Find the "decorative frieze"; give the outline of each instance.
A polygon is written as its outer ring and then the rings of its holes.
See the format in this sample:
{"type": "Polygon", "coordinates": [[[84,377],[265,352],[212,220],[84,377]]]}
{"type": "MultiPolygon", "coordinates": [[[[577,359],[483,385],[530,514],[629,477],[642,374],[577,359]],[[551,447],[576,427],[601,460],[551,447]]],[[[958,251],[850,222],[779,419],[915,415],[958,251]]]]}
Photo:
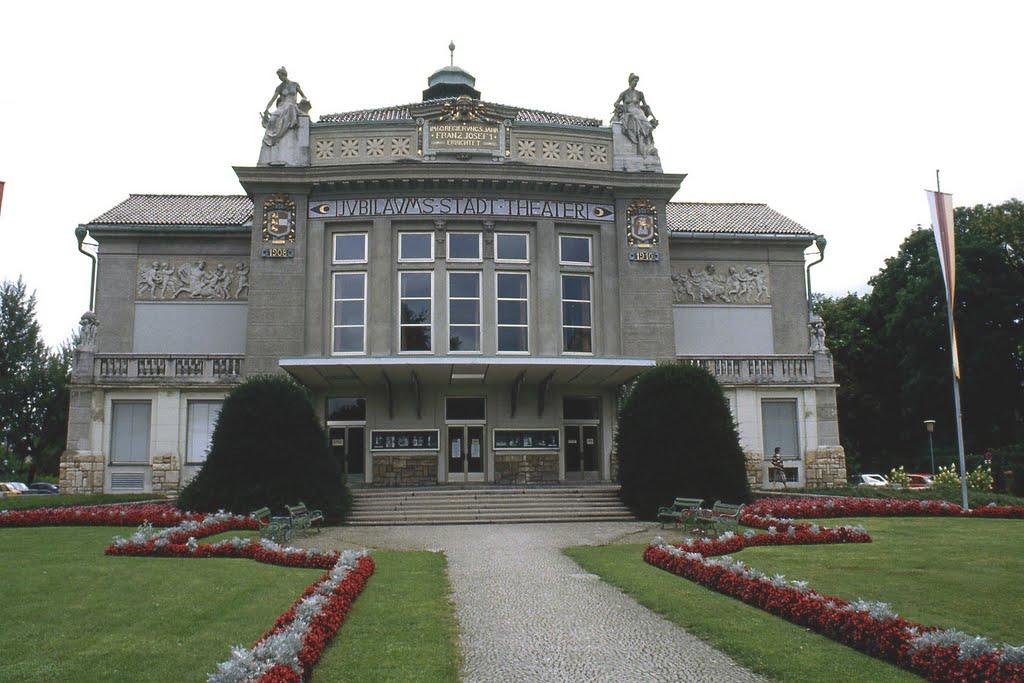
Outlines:
{"type": "Polygon", "coordinates": [[[712,263],[706,263],[703,269],[697,270],[691,267],[684,273],[681,269],[673,271],[671,277],[675,303],[692,303],[707,304],[716,303],[739,304],[771,304],[767,267],[735,264],[720,267],[712,263]]]}
{"type": "Polygon", "coordinates": [[[211,260],[178,257],[162,261],[139,261],[136,294],[137,300],[165,301],[176,300],[246,300],[249,288],[249,264],[245,260],[226,265],[221,262],[210,268],[211,260]]]}

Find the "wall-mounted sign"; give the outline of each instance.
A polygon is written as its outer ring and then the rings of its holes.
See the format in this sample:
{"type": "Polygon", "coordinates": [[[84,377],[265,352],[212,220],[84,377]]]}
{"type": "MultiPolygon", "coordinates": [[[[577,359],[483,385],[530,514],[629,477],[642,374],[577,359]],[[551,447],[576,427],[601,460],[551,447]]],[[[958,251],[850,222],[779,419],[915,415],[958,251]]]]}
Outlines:
{"type": "Polygon", "coordinates": [[[459,160],[482,154],[497,157],[510,156],[510,119],[501,120],[488,112],[486,104],[464,96],[452,102],[446,102],[438,115],[427,119],[417,118],[417,152],[420,157],[432,157],[437,155],[454,154],[459,160]]]}
{"type": "Polygon", "coordinates": [[[495,429],[493,432],[494,450],[507,450],[511,449],[522,450],[559,450],[559,429],[551,429],[519,430],[507,429],[495,429]]]}
{"type": "Polygon", "coordinates": [[[371,435],[371,451],[409,451],[438,450],[439,436],[439,430],[372,430],[371,435]]]}
{"type": "Polygon", "coordinates": [[[388,216],[477,217],[545,218],[569,220],[611,222],[615,220],[614,204],[518,198],[443,197],[428,197],[365,198],[322,201],[310,203],[309,218],[336,218],[388,216]]]}
{"type": "Polygon", "coordinates": [[[294,258],[296,206],[295,201],[284,195],[276,195],[269,198],[264,205],[262,235],[263,246],[261,250],[261,256],[271,258],[294,258]]]}

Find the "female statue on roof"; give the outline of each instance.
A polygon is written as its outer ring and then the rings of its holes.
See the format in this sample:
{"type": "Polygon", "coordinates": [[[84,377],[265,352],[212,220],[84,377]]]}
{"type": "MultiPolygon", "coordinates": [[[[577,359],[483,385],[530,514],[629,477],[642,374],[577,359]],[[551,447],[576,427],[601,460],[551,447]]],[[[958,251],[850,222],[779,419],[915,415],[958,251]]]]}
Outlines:
{"type": "Polygon", "coordinates": [[[281,81],[261,116],[262,122],[265,129],[264,144],[272,146],[284,136],[288,130],[296,126],[299,115],[308,113],[310,104],[298,83],[288,80],[287,70],[283,66],[276,72],[281,81]],[[271,114],[270,107],[276,102],[276,109],[271,114]],[[297,103],[297,95],[302,95],[303,100],[297,103]]]}
{"type": "Polygon", "coordinates": [[[645,157],[659,154],[654,146],[653,129],[657,127],[658,123],[645,99],[644,94],[636,88],[639,78],[636,74],[631,73],[628,80],[629,88],[622,92],[614,104],[613,122],[621,123],[623,132],[630,141],[635,144],[639,155],[645,157]]]}

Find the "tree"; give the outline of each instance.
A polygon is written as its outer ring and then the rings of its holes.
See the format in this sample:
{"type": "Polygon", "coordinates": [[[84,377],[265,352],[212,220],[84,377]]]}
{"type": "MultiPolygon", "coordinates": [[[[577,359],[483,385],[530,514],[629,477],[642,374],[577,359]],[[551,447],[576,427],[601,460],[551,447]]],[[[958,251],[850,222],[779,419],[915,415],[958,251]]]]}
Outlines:
{"type": "MultiPolygon", "coordinates": [[[[823,300],[818,308],[829,330],[829,344],[835,360],[841,433],[849,462],[878,471],[913,462],[923,465],[926,460],[923,419],[937,419],[936,444],[940,450],[955,447],[951,359],[945,295],[936,248],[931,230],[916,230],[903,242],[897,255],[886,260],[884,268],[870,280],[872,291],[866,295],[823,300]]],[[[1024,296],[1024,271],[1019,267],[1024,223],[1024,206],[1014,199],[1004,205],[955,209],[957,282],[954,308],[961,373],[962,411],[966,450],[984,450],[1018,443],[1024,436],[1020,419],[1024,412],[1024,296]]]]}
{"type": "Polygon", "coordinates": [[[234,389],[225,399],[213,433],[211,448],[203,467],[181,492],[177,505],[184,510],[211,512],[222,509],[242,514],[265,506],[283,514],[285,505],[294,505],[301,501],[311,508],[319,508],[331,520],[343,520],[351,503],[343,468],[331,454],[326,436],[306,390],[286,376],[255,376],[234,389]]]}
{"type": "Polygon", "coordinates": [[[30,480],[36,468],[47,474],[56,475],[60,456],[66,444],[71,351],[69,343],[52,353],[43,342],[35,310],[36,302],[34,294],[30,295],[20,277],[16,284],[5,280],[0,289],[0,439],[22,464],[31,455],[34,464],[29,469],[30,480]]]}
{"type": "Polygon", "coordinates": [[[667,505],[678,496],[738,502],[749,499],[750,491],[746,476],[745,459],[730,409],[720,386],[711,374],[702,368],[686,364],[665,364],[647,371],[638,377],[620,410],[616,446],[619,459],[623,501],[641,518],[654,519],[659,505],[667,505]]]}

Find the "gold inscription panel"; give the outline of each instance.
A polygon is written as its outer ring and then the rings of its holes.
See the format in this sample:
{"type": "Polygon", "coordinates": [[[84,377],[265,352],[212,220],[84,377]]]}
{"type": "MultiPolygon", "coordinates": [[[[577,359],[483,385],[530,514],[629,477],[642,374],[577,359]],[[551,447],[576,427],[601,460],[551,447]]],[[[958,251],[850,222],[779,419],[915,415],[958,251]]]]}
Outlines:
{"type": "Polygon", "coordinates": [[[428,147],[435,151],[492,151],[496,152],[500,150],[500,125],[483,123],[463,123],[445,122],[443,123],[429,123],[428,128],[428,147]]]}

